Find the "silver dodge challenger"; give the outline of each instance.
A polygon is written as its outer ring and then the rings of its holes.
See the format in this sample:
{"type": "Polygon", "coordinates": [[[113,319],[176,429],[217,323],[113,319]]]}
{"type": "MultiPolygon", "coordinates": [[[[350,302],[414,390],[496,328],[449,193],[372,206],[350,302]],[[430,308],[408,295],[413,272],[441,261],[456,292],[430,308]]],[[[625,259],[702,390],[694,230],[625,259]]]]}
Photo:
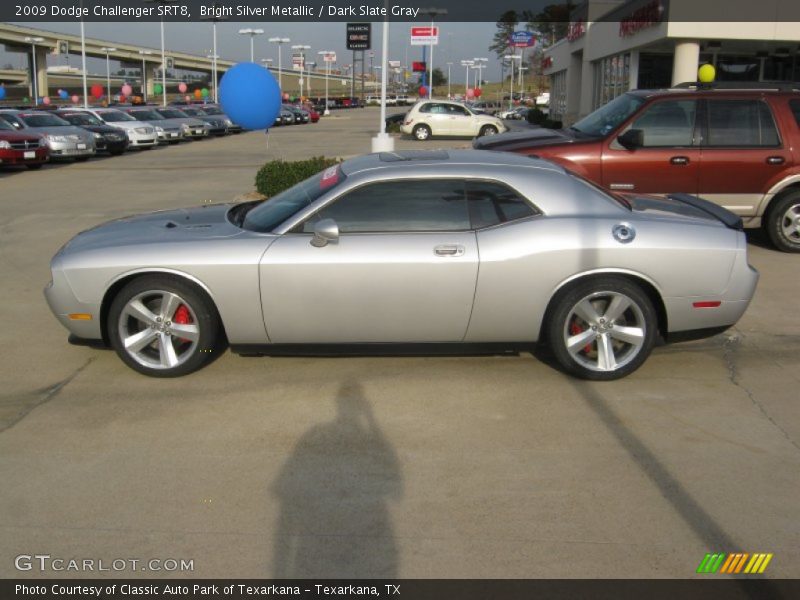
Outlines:
{"type": "Polygon", "coordinates": [[[77,341],[109,344],[127,365],[149,376],[170,377],[194,372],[227,346],[239,354],[427,353],[523,349],[545,341],[559,365],[574,376],[597,380],[615,379],[631,373],[645,361],[657,341],[677,341],[715,335],[737,322],[752,299],[759,275],[748,263],[746,241],[738,216],[694,196],[648,197],[611,194],[552,163],[518,155],[470,150],[378,153],[342,162],[265,201],[181,209],[119,219],[78,234],[58,251],[51,263],[52,279],[44,291],[51,310],[77,341]]]}

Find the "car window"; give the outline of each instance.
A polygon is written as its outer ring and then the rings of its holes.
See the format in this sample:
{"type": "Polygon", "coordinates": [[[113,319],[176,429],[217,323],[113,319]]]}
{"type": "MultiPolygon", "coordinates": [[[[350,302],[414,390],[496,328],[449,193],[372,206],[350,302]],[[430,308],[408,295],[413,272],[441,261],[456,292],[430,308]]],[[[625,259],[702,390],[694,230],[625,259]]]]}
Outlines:
{"type": "Polygon", "coordinates": [[[14,131],[14,128],[4,120],[0,117],[0,130],[7,130],[14,131]]]}
{"type": "Polygon", "coordinates": [[[421,105],[417,112],[424,113],[428,113],[432,112],[432,109],[434,105],[433,103],[426,103],[422,105],[421,105]]]}
{"type": "Polygon", "coordinates": [[[54,115],[50,114],[28,114],[26,115],[21,115],[22,120],[30,127],[57,127],[70,126],[69,122],[54,115]]]}
{"type": "Polygon", "coordinates": [[[639,129],[643,131],[644,139],[643,147],[681,147],[693,145],[696,110],[697,104],[695,100],[666,100],[653,103],[631,125],[631,129],[639,129]]]}
{"type": "Polygon", "coordinates": [[[800,127],[800,100],[790,100],[789,105],[798,127],[800,127]]]}
{"type": "Polygon", "coordinates": [[[60,115],[65,120],[74,125],[87,125],[92,126],[103,125],[103,123],[95,116],[88,113],[76,113],[72,114],[60,115]]]}
{"type": "Polygon", "coordinates": [[[453,179],[449,180],[412,180],[379,182],[363,186],[347,193],[317,213],[315,217],[304,224],[303,231],[311,232],[316,221],[327,218],[335,219],[341,233],[419,232],[430,231],[461,231],[471,229],[463,180],[453,179]]]}
{"type": "Polygon", "coordinates": [[[165,118],[169,119],[180,118],[185,118],[188,116],[179,110],[175,109],[160,109],[156,112],[165,118]]]}
{"type": "Polygon", "coordinates": [[[707,101],[708,123],[708,133],[705,145],[713,147],[774,147],[780,145],[779,137],[769,107],[761,100],[714,99],[707,101]]]}
{"type": "Polygon", "coordinates": [[[163,117],[154,110],[137,110],[135,111],[131,111],[128,113],[137,120],[142,121],[154,121],[163,120],[163,117]]]}
{"type": "Polygon", "coordinates": [[[220,109],[213,107],[204,107],[202,110],[208,115],[222,115],[223,113],[220,109]]]}
{"type": "Polygon", "coordinates": [[[16,130],[20,130],[25,128],[25,127],[21,120],[16,117],[15,115],[7,113],[0,113],[0,119],[2,119],[6,122],[16,130]]]}
{"type": "Polygon", "coordinates": [[[595,137],[601,137],[607,135],[638,110],[645,100],[637,95],[627,93],[619,96],[590,114],[573,125],[571,129],[584,134],[595,137]]]}
{"type": "Polygon", "coordinates": [[[516,192],[510,188],[497,182],[467,180],[465,186],[469,207],[472,229],[479,229],[540,214],[536,209],[516,192]]]}
{"type": "Polygon", "coordinates": [[[298,212],[305,208],[345,180],[347,176],[337,164],[268,199],[249,211],[241,224],[244,229],[261,232],[269,232],[298,212]]]}
{"type": "Polygon", "coordinates": [[[104,111],[98,114],[105,122],[124,122],[137,121],[134,117],[120,111],[115,111],[104,111]]]}
{"type": "Polygon", "coordinates": [[[461,116],[469,116],[470,114],[468,110],[464,107],[452,104],[448,104],[443,106],[445,106],[448,113],[452,115],[461,116]]]}

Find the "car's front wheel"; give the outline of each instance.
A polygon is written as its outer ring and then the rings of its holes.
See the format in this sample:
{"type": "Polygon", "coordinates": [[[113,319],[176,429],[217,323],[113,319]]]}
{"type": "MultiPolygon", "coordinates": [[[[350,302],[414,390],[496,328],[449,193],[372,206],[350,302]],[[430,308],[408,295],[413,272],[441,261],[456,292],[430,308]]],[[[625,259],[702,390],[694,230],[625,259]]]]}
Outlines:
{"type": "Polygon", "coordinates": [[[426,125],[417,125],[412,132],[415,138],[420,141],[424,141],[428,140],[431,136],[431,129],[426,125]]]}
{"type": "Polygon", "coordinates": [[[216,309],[208,298],[195,287],[179,279],[167,276],[159,275],[138,278],[126,285],[113,300],[109,311],[107,325],[111,344],[123,362],[138,372],[155,377],[176,377],[190,373],[202,367],[212,356],[220,340],[220,325],[216,309]]]}
{"type": "Polygon", "coordinates": [[[577,283],[558,296],[549,315],[550,319],[547,325],[547,336],[552,350],[557,360],[565,370],[583,379],[596,380],[611,380],[621,378],[635,371],[648,357],[656,340],[657,330],[657,316],[651,301],[639,287],[624,278],[614,277],[604,277],[577,283]]]}
{"type": "Polygon", "coordinates": [[[499,132],[496,126],[490,125],[484,125],[479,132],[479,137],[495,135],[499,132]]]}
{"type": "Polygon", "coordinates": [[[778,198],[770,209],[765,225],[768,234],[773,244],[779,249],[786,252],[800,252],[800,191],[795,191],[778,198]]]}

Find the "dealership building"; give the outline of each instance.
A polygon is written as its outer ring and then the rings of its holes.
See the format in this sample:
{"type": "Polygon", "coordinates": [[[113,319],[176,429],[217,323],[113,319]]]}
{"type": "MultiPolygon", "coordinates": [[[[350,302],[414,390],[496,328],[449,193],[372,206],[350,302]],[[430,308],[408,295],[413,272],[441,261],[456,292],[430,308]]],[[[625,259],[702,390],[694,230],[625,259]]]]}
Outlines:
{"type": "Polygon", "coordinates": [[[666,88],[686,81],[696,81],[699,65],[714,64],[718,81],[800,81],[800,0],[733,0],[705,4],[697,0],[589,0],[572,10],[567,36],[544,51],[543,71],[551,83],[550,111],[553,118],[570,124],[617,96],[631,89],[666,88]],[[715,16],[713,9],[724,13],[715,16]]]}

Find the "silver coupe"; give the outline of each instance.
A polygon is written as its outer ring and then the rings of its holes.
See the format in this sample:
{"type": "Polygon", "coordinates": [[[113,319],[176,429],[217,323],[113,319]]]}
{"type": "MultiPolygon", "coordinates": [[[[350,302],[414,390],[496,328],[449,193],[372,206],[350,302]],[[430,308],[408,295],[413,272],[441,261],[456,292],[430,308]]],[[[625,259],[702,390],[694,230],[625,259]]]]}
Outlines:
{"type": "Polygon", "coordinates": [[[582,378],[607,380],[625,376],[641,366],[657,341],[676,341],[713,335],[735,324],[749,306],[759,275],[749,264],[740,218],[711,203],[685,194],[666,198],[613,195],[552,163],[518,155],[470,150],[382,153],[346,160],[263,202],[213,205],[134,216],[113,221],[78,234],[54,255],[45,296],[55,316],[76,338],[109,344],[126,364],[144,374],[163,377],[185,375],[205,365],[221,347],[245,354],[383,352],[525,349],[544,340],[562,369],[582,378]]]}

